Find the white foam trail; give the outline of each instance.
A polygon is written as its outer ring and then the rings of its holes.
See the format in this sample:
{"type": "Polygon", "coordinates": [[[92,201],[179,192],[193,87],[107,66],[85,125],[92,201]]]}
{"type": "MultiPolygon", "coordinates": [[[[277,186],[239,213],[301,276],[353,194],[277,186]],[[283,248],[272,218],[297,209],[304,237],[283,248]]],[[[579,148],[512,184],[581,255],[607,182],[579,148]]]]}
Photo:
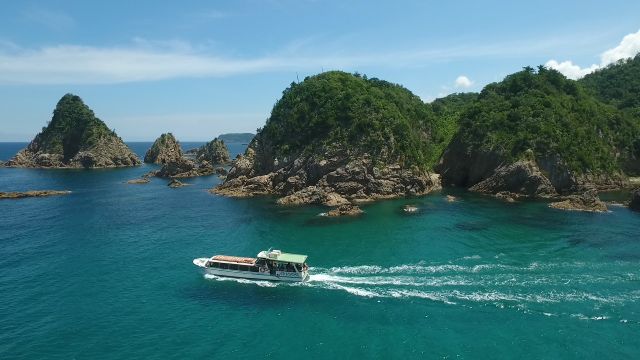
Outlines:
{"type": "Polygon", "coordinates": [[[261,280],[255,280],[239,278],[227,277],[218,276],[210,274],[206,274],[203,276],[207,279],[218,281],[230,281],[239,283],[244,284],[253,284],[262,287],[276,287],[279,283],[269,281],[261,280]]]}

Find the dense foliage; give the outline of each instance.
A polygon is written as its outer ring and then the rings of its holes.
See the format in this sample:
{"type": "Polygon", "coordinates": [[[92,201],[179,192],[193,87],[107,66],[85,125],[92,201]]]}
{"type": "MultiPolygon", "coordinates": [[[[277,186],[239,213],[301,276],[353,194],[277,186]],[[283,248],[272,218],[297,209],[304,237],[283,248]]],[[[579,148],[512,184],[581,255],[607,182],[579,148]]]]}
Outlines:
{"type": "Polygon", "coordinates": [[[91,109],[85,105],[80,97],[70,94],[66,94],[59,100],[53,113],[53,116],[47,127],[43,128],[41,133],[37,135],[36,139],[41,151],[48,153],[64,154],[65,160],[71,159],[81,149],[90,147],[96,144],[99,139],[105,136],[117,136],[101,120],[97,118],[91,109]]]}
{"type": "Polygon", "coordinates": [[[460,117],[464,112],[478,97],[478,93],[455,93],[435,100],[430,104],[436,116],[437,137],[434,143],[438,146],[437,153],[440,154],[449,143],[459,128],[460,117]]]}
{"type": "Polygon", "coordinates": [[[336,71],[332,71],[306,78],[302,83],[294,83],[283,92],[283,96],[275,105],[269,118],[260,135],[274,145],[274,155],[281,158],[320,148],[325,146],[344,145],[353,151],[370,154],[379,159],[398,161],[407,165],[415,165],[425,168],[430,167],[440,156],[433,141],[436,130],[435,117],[429,106],[403,87],[378,79],[336,71]]]}
{"type": "Polygon", "coordinates": [[[522,71],[508,76],[502,82],[486,85],[477,100],[461,115],[459,137],[463,144],[477,150],[491,150],[515,159],[523,156],[529,148],[536,156],[559,155],[576,172],[610,173],[618,170],[623,162],[631,158],[640,156],[639,128],[628,115],[597,100],[578,83],[566,78],[557,71],[540,67],[537,71],[528,67],[522,71]]]}
{"type": "Polygon", "coordinates": [[[640,120],[640,53],[632,59],[621,60],[604,68],[586,76],[579,81],[599,99],[604,102],[611,104],[622,110],[627,111],[640,120]]]}

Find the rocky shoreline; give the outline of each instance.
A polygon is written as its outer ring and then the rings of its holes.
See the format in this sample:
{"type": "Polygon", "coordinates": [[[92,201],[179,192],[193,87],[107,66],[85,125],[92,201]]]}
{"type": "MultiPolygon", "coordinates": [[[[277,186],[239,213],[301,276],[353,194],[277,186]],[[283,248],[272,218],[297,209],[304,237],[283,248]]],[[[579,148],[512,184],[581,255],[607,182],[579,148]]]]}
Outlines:
{"type": "Polygon", "coordinates": [[[381,199],[424,195],[441,188],[436,174],[420,171],[416,168],[403,168],[399,164],[375,162],[368,154],[357,155],[341,149],[328,149],[321,155],[309,155],[303,154],[288,162],[269,161],[260,143],[260,137],[256,136],[245,153],[237,158],[223,183],[211,190],[212,193],[233,197],[250,197],[262,195],[273,195],[278,197],[277,203],[283,205],[319,204],[335,207],[344,205],[361,203],[381,199]]]}

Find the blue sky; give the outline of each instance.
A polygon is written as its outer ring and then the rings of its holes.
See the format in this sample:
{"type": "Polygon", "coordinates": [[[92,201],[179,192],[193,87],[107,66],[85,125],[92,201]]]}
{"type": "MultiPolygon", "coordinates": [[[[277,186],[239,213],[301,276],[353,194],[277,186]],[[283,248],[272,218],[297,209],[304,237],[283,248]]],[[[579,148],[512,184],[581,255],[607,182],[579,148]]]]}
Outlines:
{"type": "Polygon", "coordinates": [[[101,119],[128,141],[152,140],[162,132],[172,131],[181,141],[209,140],[220,133],[253,131],[262,125],[284,89],[295,79],[333,69],[358,72],[402,84],[427,102],[453,92],[474,91],[528,65],[548,64],[575,78],[602,65],[640,50],[640,2],[624,1],[538,1],[534,2],[496,1],[282,1],[190,1],[170,2],[148,1],[0,1],[0,141],[28,141],[46,124],[58,99],[68,91],[80,95],[101,119]]]}

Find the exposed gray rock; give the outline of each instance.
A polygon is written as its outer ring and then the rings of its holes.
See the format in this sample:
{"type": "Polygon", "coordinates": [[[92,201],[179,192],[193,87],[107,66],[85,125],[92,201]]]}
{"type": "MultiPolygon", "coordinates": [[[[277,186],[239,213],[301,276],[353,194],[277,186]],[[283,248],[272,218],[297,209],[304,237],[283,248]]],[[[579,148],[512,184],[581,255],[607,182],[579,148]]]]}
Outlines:
{"type": "Polygon", "coordinates": [[[175,161],[183,157],[183,152],[181,146],[172,133],[164,133],[154,141],[153,145],[148,150],[145,155],[144,160],[145,163],[167,164],[172,161],[175,161]]]}
{"type": "Polygon", "coordinates": [[[333,206],[355,202],[370,201],[376,199],[423,195],[439,187],[439,179],[437,175],[413,168],[405,168],[396,163],[386,163],[372,160],[367,154],[356,155],[342,149],[334,149],[328,148],[318,154],[302,154],[292,159],[283,159],[269,158],[270,150],[268,145],[262,144],[260,136],[256,136],[244,155],[236,159],[223,184],[211,190],[222,195],[240,197],[269,194],[281,197],[279,204],[322,204],[333,206]]]}
{"type": "Polygon", "coordinates": [[[207,161],[211,164],[226,164],[230,162],[230,156],[227,147],[223,141],[216,138],[195,150],[195,158],[197,162],[207,161]]]}
{"type": "Polygon", "coordinates": [[[45,190],[31,190],[33,191],[17,192],[0,192],[0,199],[18,199],[30,197],[42,197],[62,195],[70,194],[71,191],[45,190]]]}
{"type": "Polygon", "coordinates": [[[477,183],[469,188],[469,190],[478,192],[495,194],[496,193],[506,192],[524,195],[534,197],[546,197],[553,196],[557,194],[555,189],[548,178],[542,173],[535,162],[530,160],[521,160],[511,164],[498,167],[491,176],[477,183]]]}
{"type": "Polygon", "coordinates": [[[363,212],[358,206],[350,204],[345,204],[337,207],[331,210],[326,213],[326,216],[330,217],[345,216],[358,216],[362,214],[363,212]]]}

